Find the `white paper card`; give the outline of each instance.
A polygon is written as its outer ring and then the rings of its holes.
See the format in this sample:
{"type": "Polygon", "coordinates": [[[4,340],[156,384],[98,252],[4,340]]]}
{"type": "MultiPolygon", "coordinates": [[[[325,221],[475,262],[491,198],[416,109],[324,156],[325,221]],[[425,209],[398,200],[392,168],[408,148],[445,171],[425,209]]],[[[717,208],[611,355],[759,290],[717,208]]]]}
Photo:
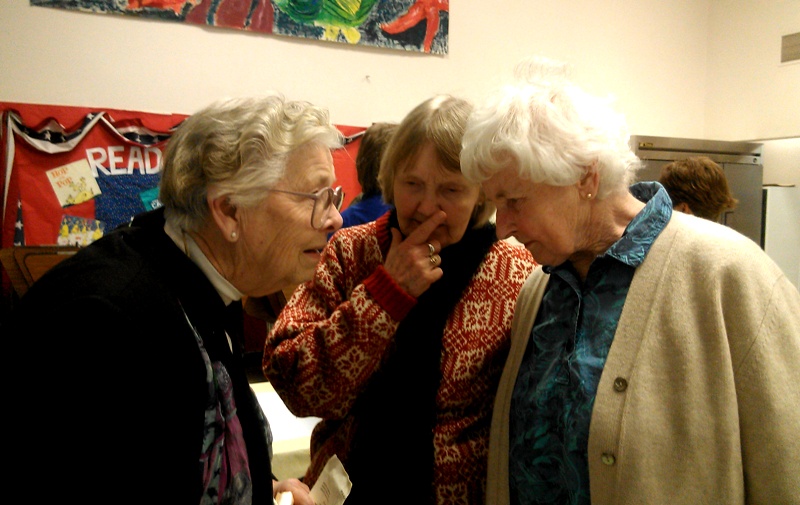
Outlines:
{"type": "Polygon", "coordinates": [[[294,502],[292,493],[287,491],[288,492],[282,492],[277,494],[273,501],[274,505],[293,505],[294,502]]]}
{"type": "Polygon", "coordinates": [[[46,171],[49,180],[55,192],[62,207],[83,203],[101,194],[99,186],[93,175],[89,163],[85,158],[77,161],[46,171]]]}
{"type": "Polygon", "coordinates": [[[333,455],[326,464],[319,478],[315,483],[311,490],[310,494],[316,505],[342,505],[350,492],[352,485],[348,475],[341,462],[336,455],[333,455]]]}

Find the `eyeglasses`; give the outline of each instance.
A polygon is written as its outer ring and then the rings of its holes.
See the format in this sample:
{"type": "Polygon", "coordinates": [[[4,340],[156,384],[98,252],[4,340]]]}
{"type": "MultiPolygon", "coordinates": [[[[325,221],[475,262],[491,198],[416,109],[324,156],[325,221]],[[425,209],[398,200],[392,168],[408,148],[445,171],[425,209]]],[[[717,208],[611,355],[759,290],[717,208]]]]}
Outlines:
{"type": "Polygon", "coordinates": [[[326,187],[314,193],[305,193],[274,189],[267,189],[270,191],[294,195],[312,199],[314,200],[314,205],[311,217],[311,224],[313,228],[319,230],[323,228],[326,219],[332,206],[338,211],[342,206],[345,195],[342,186],[334,188],[326,187]]]}

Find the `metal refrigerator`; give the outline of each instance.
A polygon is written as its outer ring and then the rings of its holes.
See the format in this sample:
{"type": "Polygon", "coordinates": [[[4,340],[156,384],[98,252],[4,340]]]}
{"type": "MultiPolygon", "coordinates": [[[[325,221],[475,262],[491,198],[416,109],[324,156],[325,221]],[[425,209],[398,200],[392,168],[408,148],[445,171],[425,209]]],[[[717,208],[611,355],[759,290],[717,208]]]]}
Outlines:
{"type": "Polygon", "coordinates": [[[763,230],[764,242],[763,247],[765,251],[782,269],[793,284],[800,290],[800,187],[794,186],[765,186],[763,190],[764,196],[764,213],[763,230]]]}
{"type": "Polygon", "coordinates": [[[732,193],[739,202],[735,210],[724,213],[720,218],[720,222],[738,231],[751,239],[763,248],[764,244],[762,231],[763,199],[762,185],[763,181],[762,143],[736,142],[635,135],[630,138],[630,146],[645,165],[638,174],[638,181],[651,181],[658,180],[662,167],[672,161],[694,156],[708,156],[722,167],[725,173],[732,193]]]}

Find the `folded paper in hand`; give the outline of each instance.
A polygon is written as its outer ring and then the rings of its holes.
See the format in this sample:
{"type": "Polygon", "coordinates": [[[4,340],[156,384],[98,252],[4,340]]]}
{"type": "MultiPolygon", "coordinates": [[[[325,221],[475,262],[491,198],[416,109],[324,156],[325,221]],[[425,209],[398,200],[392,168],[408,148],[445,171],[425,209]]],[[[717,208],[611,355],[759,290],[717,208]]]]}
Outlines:
{"type": "Polygon", "coordinates": [[[352,485],[348,475],[341,462],[335,454],[327,462],[319,478],[315,483],[311,490],[310,494],[316,505],[342,505],[351,491],[352,485]]]}
{"type": "Polygon", "coordinates": [[[287,491],[288,492],[281,492],[277,494],[273,501],[274,505],[293,505],[294,501],[293,496],[291,492],[287,491]]]}

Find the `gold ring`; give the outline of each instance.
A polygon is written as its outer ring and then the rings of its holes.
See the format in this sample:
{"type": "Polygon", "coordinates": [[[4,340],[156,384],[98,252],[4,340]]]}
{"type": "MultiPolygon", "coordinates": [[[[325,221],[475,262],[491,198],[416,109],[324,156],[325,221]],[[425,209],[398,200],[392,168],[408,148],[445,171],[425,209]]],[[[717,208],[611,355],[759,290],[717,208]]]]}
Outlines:
{"type": "Polygon", "coordinates": [[[428,242],[429,252],[429,256],[432,257],[435,255],[435,249],[433,245],[429,243],[428,242]]]}
{"type": "Polygon", "coordinates": [[[437,257],[435,255],[431,255],[429,258],[432,265],[435,266],[437,265],[438,261],[437,257]]]}

